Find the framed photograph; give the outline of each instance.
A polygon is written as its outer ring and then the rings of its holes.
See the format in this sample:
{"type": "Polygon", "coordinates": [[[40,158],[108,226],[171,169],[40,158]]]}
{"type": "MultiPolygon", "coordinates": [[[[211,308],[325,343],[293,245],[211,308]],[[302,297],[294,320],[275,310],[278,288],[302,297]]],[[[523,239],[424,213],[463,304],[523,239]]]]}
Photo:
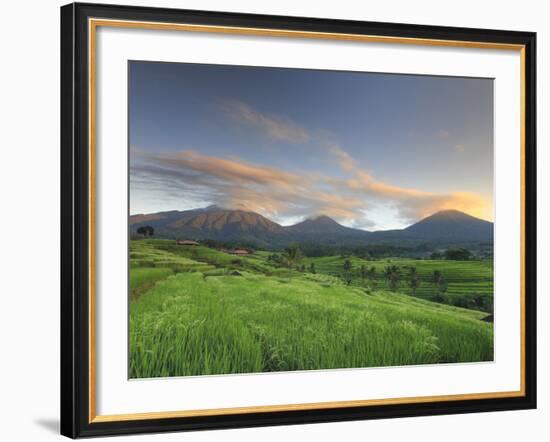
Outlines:
{"type": "Polygon", "coordinates": [[[273,425],[536,408],[536,318],[535,33],[73,3],[61,8],[61,195],[62,199],[61,270],[61,433],[72,437],[273,425]]]}

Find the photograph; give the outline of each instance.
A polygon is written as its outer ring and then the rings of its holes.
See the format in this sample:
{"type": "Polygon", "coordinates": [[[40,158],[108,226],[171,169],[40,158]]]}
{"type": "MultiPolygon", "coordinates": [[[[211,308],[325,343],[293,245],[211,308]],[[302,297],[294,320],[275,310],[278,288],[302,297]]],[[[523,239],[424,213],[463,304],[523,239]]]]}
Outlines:
{"type": "MultiPolygon", "coordinates": [[[[60,433],[71,438],[214,430],[250,428],[253,439],[262,439],[261,428],[338,423],[329,440],[346,433],[345,421],[370,421],[368,433],[387,440],[387,428],[403,427],[394,438],[410,437],[409,418],[447,415],[440,425],[429,423],[435,440],[448,431],[450,419],[477,419],[483,426],[454,425],[488,440],[496,429],[505,436],[527,425],[507,412],[508,427],[499,424],[496,411],[531,410],[537,408],[537,293],[537,58],[536,22],[521,21],[533,12],[516,10],[512,24],[491,6],[473,15],[458,9],[453,19],[431,7],[432,20],[420,14],[375,15],[371,5],[360,13],[283,7],[278,11],[251,6],[232,11],[155,6],[75,3],[60,7],[60,45],[55,75],[59,75],[60,125],[45,124],[60,130],[59,187],[60,305],[58,342],[60,433]]],[[[36,197],[17,199],[37,213],[36,204],[47,200],[36,197]]],[[[27,180],[30,193],[36,193],[38,180],[27,180]]]]}
{"type": "Polygon", "coordinates": [[[128,223],[128,375],[129,379],[411,366],[425,364],[490,363],[494,360],[493,263],[494,218],[494,78],[465,77],[128,60],[128,154],[129,158],[128,223]]]}

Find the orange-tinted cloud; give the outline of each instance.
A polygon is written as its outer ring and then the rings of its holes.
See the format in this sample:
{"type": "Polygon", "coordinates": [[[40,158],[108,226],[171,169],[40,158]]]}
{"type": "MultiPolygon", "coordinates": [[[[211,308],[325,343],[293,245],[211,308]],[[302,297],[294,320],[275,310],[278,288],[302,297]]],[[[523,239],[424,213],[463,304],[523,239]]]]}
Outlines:
{"type": "Polygon", "coordinates": [[[180,189],[188,195],[191,191],[201,195],[207,195],[211,202],[225,207],[252,210],[274,218],[294,216],[309,216],[319,214],[324,214],[340,219],[356,219],[362,216],[360,209],[364,206],[364,201],[352,195],[336,194],[332,189],[324,190],[319,185],[319,175],[302,175],[247,162],[211,156],[188,150],[175,153],[149,157],[147,166],[134,166],[133,173],[134,177],[146,174],[149,180],[162,180],[162,186],[180,189]]]}
{"type": "Polygon", "coordinates": [[[391,202],[403,218],[409,221],[415,221],[441,210],[452,209],[459,210],[484,219],[492,219],[492,209],[490,201],[479,195],[467,192],[436,193],[417,189],[398,186],[376,180],[371,174],[360,168],[350,155],[337,145],[331,145],[328,149],[337,159],[341,168],[345,171],[352,174],[352,177],[343,181],[343,185],[354,192],[363,194],[367,197],[391,202]]]}
{"type": "Polygon", "coordinates": [[[161,156],[157,158],[159,162],[171,165],[178,165],[184,168],[192,170],[233,182],[242,183],[252,182],[257,184],[274,185],[286,188],[297,184],[302,179],[294,174],[282,171],[271,167],[259,166],[244,162],[226,159],[200,154],[196,152],[188,150],[171,155],[161,156]]]}
{"type": "Polygon", "coordinates": [[[276,220],[325,214],[348,224],[366,226],[370,224],[368,213],[379,204],[389,205],[394,208],[403,223],[410,223],[441,210],[450,209],[460,210],[485,219],[492,219],[491,204],[485,197],[465,192],[438,193],[398,186],[380,181],[359,166],[351,156],[335,143],[326,145],[328,150],[337,160],[340,167],[349,177],[341,178],[319,174],[301,174],[243,161],[206,155],[190,150],[148,157],[142,165],[133,165],[132,182],[139,183],[142,179],[149,188],[163,189],[174,197],[181,195],[198,201],[202,199],[228,208],[237,208],[255,211],[276,220]]]}

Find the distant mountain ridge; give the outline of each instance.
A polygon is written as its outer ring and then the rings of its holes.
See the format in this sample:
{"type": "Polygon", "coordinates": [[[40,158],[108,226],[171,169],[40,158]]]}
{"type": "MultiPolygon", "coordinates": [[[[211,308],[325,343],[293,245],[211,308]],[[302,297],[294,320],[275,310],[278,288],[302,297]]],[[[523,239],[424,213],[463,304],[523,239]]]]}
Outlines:
{"type": "Polygon", "coordinates": [[[408,227],[402,230],[408,235],[418,238],[439,239],[437,238],[452,239],[457,239],[468,238],[473,241],[482,241],[488,238],[493,239],[493,223],[472,216],[457,210],[444,210],[427,217],[408,227]]]}
{"type": "Polygon", "coordinates": [[[331,218],[325,215],[321,215],[307,219],[294,225],[285,227],[288,232],[300,234],[328,234],[332,233],[338,235],[342,234],[355,235],[359,234],[370,233],[365,231],[344,226],[340,224],[331,218]]]}
{"type": "Polygon", "coordinates": [[[438,243],[491,242],[493,238],[493,223],[471,216],[456,210],[444,210],[429,216],[412,225],[400,230],[380,231],[372,232],[343,226],[328,216],[322,215],[307,219],[291,226],[283,226],[255,212],[236,209],[227,209],[215,206],[184,211],[170,211],[148,214],[132,215],[129,220],[131,229],[134,233],[140,226],[149,225],[154,227],[156,236],[168,238],[213,239],[212,240],[245,242],[264,248],[277,248],[293,242],[303,243],[308,242],[326,245],[339,245],[346,246],[375,244],[438,243]]]}

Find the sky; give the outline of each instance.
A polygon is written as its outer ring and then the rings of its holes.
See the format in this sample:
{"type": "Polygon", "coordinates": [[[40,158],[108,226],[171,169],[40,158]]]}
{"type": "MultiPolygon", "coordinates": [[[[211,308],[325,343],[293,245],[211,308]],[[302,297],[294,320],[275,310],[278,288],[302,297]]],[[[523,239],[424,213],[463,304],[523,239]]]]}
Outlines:
{"type": "Polygon", "coordinates": [[[440,210],[453,209],[493,221],[493,79],[314,70],[131,61],[129,67],[130,214],[199,208],[215,204],[221,207],[255,211],[285,226],[319,215],[327,215],[347,226],[369,230],[402,228],[440,210]]]}

